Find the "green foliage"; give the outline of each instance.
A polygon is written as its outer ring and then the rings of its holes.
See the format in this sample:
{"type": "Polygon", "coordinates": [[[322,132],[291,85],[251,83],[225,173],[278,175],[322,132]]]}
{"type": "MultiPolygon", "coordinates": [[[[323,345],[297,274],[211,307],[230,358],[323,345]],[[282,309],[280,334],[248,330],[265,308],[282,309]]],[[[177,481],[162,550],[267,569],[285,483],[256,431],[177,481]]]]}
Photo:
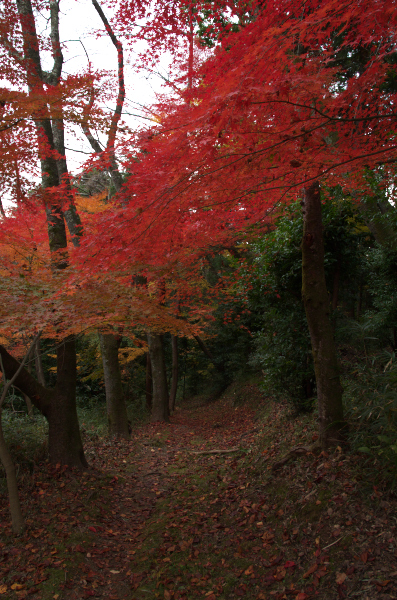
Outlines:
{"type": "Polygon", "coordinates": [[[367,318],[371,320],[372,326],[372,331],[385,342],[391,343],[392,347],[396,348],[396,334],[395,329],[397,325],[397,295],[395,291],[397,288],[397,251],[375,245],[368,254],[368,290],[370,294],[372,307],[367,312],[367,318]]]}
{"type": "Polygon", "coordinates": [[[103,403],[105,400],[105,391],[103,379],[103,370],[98,335],[94,333],[79,337],[76,341],[77,365],[77,380],[76,391],[79,407],[92,407],[94,401],[98,401],[103,403]]]}
{"type": "Polygon", "coordinates": [[[367,363],[359,362],[345,384],[345,401],[348,417],[352,425],[350,439],[354,448],[359,450],[379,459],[397,471],[397,359],[394,352],[383,351],[367,363]]]}
{"type": "Polygon", "coordinates": [[[47,441],[48,425],[46,419],[41,415],[36,410],[32,419],[22,412],[15,412],[8,403],[7,408],[2,411],[2,424],[6,443],[13,457],[14,462],[26,469],[31,470],[35,464],[44,460],[47,455],[47,441]]]}
{"type": "MultiPolygon", "coordinates": [[[[301,294],[302,281],[301,270],[301,251],[300,247],[303,229],[303,219],[300,206],[297,202],[287,209],[284,216],[278,219],[275,229],[256,243],[253,249],[255,253],[253,287],[250,297],[250,307],[252,311],[262,310],[262,329],[255,337],[255,350],[249,359],[252,365],[262,370],[264,377],[263,387],[267,393],[288,398],[298,411],[310,410],[313,406],[315,391],[315,381],[310,339],[301,294]]],[[[343,199],[339,188],[329,191],[323,206],[323,213],[326,279],[331,295],[342,289],[345,300],[357,285],[362,254],[362,223],[351,202],[343,199]]]]}

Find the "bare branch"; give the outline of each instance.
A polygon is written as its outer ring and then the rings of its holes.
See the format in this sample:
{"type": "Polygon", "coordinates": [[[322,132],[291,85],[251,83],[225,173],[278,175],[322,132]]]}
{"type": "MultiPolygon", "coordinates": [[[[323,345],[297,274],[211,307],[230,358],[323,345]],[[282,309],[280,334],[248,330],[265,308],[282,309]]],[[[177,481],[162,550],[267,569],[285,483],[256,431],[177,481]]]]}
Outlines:
{"type": "Polygon", "coordinates": [[[13,375],[9,381],[7,381],[6,376],[5,370],[2,359],[1,354],[0,355],[0,365],[3,376],[4,382],[4,387],[0,399],[0,409],[5,399],[9,389],[17,378],[21,372],[29,356],[41,334],[40,331],[34,338],[28,350],[20,364],[18,368],[13,375]]]}

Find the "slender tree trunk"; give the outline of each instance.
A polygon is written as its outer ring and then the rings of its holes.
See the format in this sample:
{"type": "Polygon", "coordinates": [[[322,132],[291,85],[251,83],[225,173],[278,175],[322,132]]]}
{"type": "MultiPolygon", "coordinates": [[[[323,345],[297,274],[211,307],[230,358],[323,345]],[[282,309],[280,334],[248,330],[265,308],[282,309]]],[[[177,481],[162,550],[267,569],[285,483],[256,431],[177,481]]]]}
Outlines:
{"type": "Polygon", "coordinates": [[[12,523],[12,528],[15,534],[20,534],[24,528],[24,521],[19,498],[16,474],[14,465],[12,459],[5,442],[3,432],[1,418],[1,407],[0,409],[0,459],[3,465],[6,475],[9,501],[12,523]]]}
{"type": "Polygon", "coordinates": [[[42,361],[40,343],[40,339],[38,339],[35,346],[34,351],[35,355],[35,359],[36,377],[40,385],[41,385],[46,388],[46,384],[44,371],[42,361]]]}
{"type": "Polygon", "coordinates": [[[320,190],[319,183],[316,182],[304,190],[304,227],[302,245],[302,293],[311,340],[316,380],[318,403],[320,438],[321,443],[324,448],[343,441],[343,431],[345,427],[342,399],[343,389],[340,382],[336,350],[330,318],[330,301],[326,286],[324,267],[324,252],[322,228],[320,190]]]}
{"type": "MultiPolygon", "coordinates": [[[[2,426],[2,407],[11,386],[17,382],[18,376],[22,375],[23,367],[31,354],[39,334],[36,335],[30,346],[26,354],[21,363],[13,371],[7,382],[7,367],[9,367],[9,357],[13,361],[12,357],[6,352],[2,352],[2,348],[0,345],[0,363],[1,373],[3,377],[3,388],[0,397],[0,458],[6,473],[9,500],[13,531],[17,534],[21,533],[24,527],[24,520],[20,503],[15,468],[12,459],[5,442],[2,426]]],[[[28,372],[28,378],[32,377],[28,372]]]]}
{"type": "Polygon", "coordinates": [[[100,334],[99,335],[103,366],[106,392],[107,417],[109,434],[126,439],[130,439],[128,423],[128,418],[122,386],[118,355],[118,338],[113,334],[100,334]]]}
{"type": "MultiPolygon", "coordinates": [[[[27,408],[28,412],[28,415],[31,419],[33,416],[33,406],[30,398],[27,394],[23,394],[27,408]]],[[[31,372],[31,356],[34,352],[34,346],[33,348],[27,359],[28,361],[27,370],[30,374],[31,372]]]]}
{"type": "Polygon", "coordinates": [[[174,413],[175,407],[176,397],[178,385],[178,337],[173,334],[172,338],[172,378],[169,405],[170,414],[174,413]]]}
{"type": "Polygon", "coordinates": [[[149,333],[148,340],[151,364],[153,386],[152,409],[151,419],[153,423],[159,421],[169,422],[169,399],[163,347],[163,339],[162,335],[149,333]]]}
{"type": "Polygon", "coordinates": [[[146,356],[146,405],[150,413],[152,412],[152,374],[150,354],[149,351],[146,356]]]}

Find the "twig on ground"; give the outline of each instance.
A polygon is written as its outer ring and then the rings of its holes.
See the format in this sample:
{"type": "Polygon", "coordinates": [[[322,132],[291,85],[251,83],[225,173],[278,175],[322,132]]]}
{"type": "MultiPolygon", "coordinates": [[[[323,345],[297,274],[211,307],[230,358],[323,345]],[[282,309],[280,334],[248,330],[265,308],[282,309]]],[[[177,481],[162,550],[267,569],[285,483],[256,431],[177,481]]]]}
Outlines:
{"type": "Polygon", "coordinates": [[[219,449],[204,451],[189,451],[190,453],[198,455],[212,454],[216,454],[231,453],[235,452],[244,451],[240,448],[234,448],[232,449],[223,450],[219,449]]]}
{"type": "Polygon", "coordinates": [[[341,537],[332,543],[326,546],[321,550],[323,550],[327,549],[334,545],[343,539],[346,536],[341,536],[341,537]]]}
{"type": "Polygon", "coordinates": [[[299,446],[292,449],[280,460],[275,463],[272,467],[273,472],[279,469],[292,459],[293,457],[305,454],[311,453],[315,448],[314,446],[307,447],[303,446],[299,446]]]}

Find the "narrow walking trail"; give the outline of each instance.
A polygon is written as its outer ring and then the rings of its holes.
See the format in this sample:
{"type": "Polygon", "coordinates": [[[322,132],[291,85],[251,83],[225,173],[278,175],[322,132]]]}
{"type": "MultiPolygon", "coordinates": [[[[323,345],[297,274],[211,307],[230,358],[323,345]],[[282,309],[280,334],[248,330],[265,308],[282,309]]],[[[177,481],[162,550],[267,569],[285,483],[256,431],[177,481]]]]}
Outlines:
{"type": "Polygon", "coordinates": [[[129,444],[107,439],[87,439],[87,453],[91,468],[83,475],[50,466],[37,471],[21,490],[24,509],[28,516],[28,530],[19,538],[11,538],[5,510],[1,511],[2,541],[0,597],[64,600],[79,600],[92,597],[113,600],[171,599],[176,600],[229,600],[243,598],[250,600],[293,600],[355,598],[362,600],[392,600],[397,598],[396,496],[366,479],[362,457],[346,454],[339,448],[331,453],[287,454],[290,447],[308,448],[315,438],[315,418],[308,416],[292,420],[284,406],[267,401],[253,384],[238,389],[230,388],[221,400],[207,404],[197,401],[176,411],[169,424],[147,424],[136,429],[129,444]]]}

